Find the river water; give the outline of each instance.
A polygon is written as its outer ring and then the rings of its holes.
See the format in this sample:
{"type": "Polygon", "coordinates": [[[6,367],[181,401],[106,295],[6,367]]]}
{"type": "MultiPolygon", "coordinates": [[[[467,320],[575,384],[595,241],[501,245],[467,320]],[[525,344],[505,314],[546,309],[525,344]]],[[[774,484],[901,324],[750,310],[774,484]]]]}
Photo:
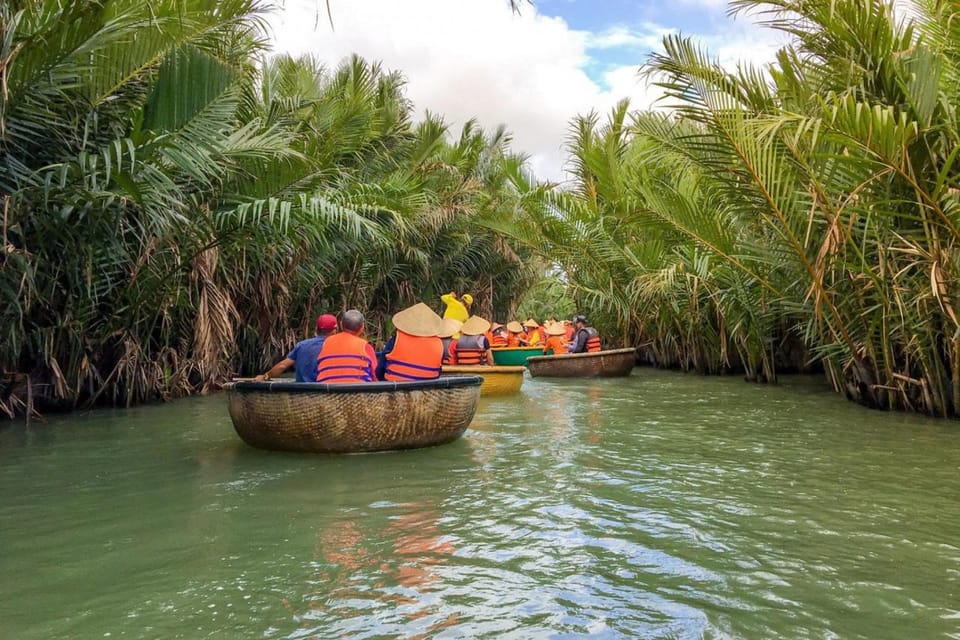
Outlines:
{"type": "Polygon", "coordinates": [[[263,452],[246,447],[235,435],[220,395],[116,412],[103,410],[47,420],[31,427],[0,425],[0,638],[465,638],[960,638],[960,424],[870,411],[828,393],[815,379],[789,379],[777,387],[749,385],[736,378],[708,378],[638,369],[629,379],[593,381],[527,381],[517,397],[482,400],[471,429],[456,443],[430,449],[354,456],[319,456],[263,452]]]}

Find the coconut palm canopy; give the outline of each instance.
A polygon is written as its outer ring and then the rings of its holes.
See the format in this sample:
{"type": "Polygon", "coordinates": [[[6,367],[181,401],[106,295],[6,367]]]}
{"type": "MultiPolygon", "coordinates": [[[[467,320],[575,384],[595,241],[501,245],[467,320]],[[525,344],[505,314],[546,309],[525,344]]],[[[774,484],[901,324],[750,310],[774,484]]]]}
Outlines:
{"type": "Polygon", "coordinates": [[[374,337],[392,312],[452,289],[473,291],[484,314],[507,313],[535,274],[524,266],[524,254],[498,233],[474,225],[477,216],[511,217],[517,196],[506,176],[519,170],[524,158],[513,153],[506,130],[484,131],[473,121],[454,132],[435,114],[415,122],[402,77],[357,56],[330,70],[308,58],[268,57],[261,26],[268,3],[251,0],[185,2],[181,0],[71,2],[13,2],[0,5],[0,69],[5,77],[0,126],[0,192],[4,193],[0,285],[0,400],[8,413],[22,409],[24,381],[49,402],[69,405],[100,400],[124,404],[208,389],[235,374],[259,370],[309,332],[317,313],[355,307],[366,311],[374,337]]]}
{"type": "Polygon", "coordinates": [[[955,415],[960,407],[960,333],[955,296],[960,250],[957,104],[960,100],[960,20],[953,3],[931,0],[898,3],[898,16],[881,0],[734,0],[731,11],[748,12],[790,38],[772,66],[724,68],[691,38],[668,34],[643,69],[666,93],[667,112],[633,112],[625,101],[603,117],[590,112],[569,124],[571,183],[559,189],[528,174],[505,129],[485,131],[472,121],[454,132],[434,113],[415,121],[402,76],[356,56],[331,70],[308,58],[270,57],[261,24],[269,3],[257,1],[108,0],[64,2],[21,0],[0,5],[0,71],[5,82],[0,109],[0,193],[4,193],[0,259],[0,405],[9,413],[22,409],[24,382],[52,403],[133,402],[209,389],[234,374],[260,370],[306,334],[318,312],[363,308],[376,334],[389,314],[447,291],[470,291],[478,300],[474,313],[487,317],[515,317],[522,294],[535,284],[535,299],[521,313],[542,318],[582,309],[605,335],[642,349],[652,363],[706,372],[742,370],[753,380],[774,380],[782,370],[823,369],[839,392],[870,406],[955,415]]]}

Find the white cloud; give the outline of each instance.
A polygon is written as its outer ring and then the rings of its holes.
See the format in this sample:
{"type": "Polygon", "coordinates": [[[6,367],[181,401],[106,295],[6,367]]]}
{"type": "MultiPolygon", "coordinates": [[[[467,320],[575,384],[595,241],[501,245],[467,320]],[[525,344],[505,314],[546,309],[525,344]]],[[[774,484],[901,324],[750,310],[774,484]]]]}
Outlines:
{"type": "MultiPolygon", "coordinates": [[[[599,86],[587,73],[591,50],[627,45],[649,48],[659,47],[660,39],[670,28],[643,24],[640,31],[615,26],[596,35],[573,30],[563,19],[541,15],[534,6],[525,6],[519,17],[498,0],[349,0],[331,0],[335,29],[331,32],[322,0],[285,0],[282,10],[270,18],[275,51],[295,54],[312,53],[332,67],[353,52],[403,73],[408,81],[408,95],[419,110],[444,114],[455,129],[474,115],[486,129],[502,123],[514,134],[514,149],[529,154],[533,171],[542,179],[563,180],[563,144],[570,118],[593,109],[604,115],[619,98],[630,96],[634,107],[648,107],[658,93],[637,77],[638,65],[621,65],[608,69],[601,75],[606,87],[599,86]]],[[[718,36],[718,43],[728,42],[729,55],[757,53],[750,38],[743,39],[739,27],[729,42],[718,36]]]]}

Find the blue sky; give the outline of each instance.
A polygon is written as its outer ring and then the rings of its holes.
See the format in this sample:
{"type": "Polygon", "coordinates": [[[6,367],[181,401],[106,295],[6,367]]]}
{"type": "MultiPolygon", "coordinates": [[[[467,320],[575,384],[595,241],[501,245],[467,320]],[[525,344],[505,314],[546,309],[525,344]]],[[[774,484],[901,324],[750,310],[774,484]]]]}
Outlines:
{"type": "Polygon", "coordinates": [[[565,158],[564,140],[571,118],[592,110],[605,114],[619,99],[629,98],[634,109],[658,108],[659,90],[641,79],[637,72],[651,50],[660,48],[663,34],[678,32],[694,37],[724,65],[734,66],[738,61],[761,63],[771,60],[776,46],[775,36],[742,18],[728,19],[724,0],[537,0],[533,6],[524,5],[519,16],[509,10],[507,0],[330,0],[336,28],[316,19],[324,0],[283,0],[283,8],[271,19],[275,50],[295,54],[309,53],[332,66],[353,52],[406,75],[408,95],[418,109],[446,115],[453,136],[457,127],[474,116],[487,129],[503,123],[513,134],[514,148],[529,155],[531,168],[541,177],[562,181],[565,158]]]}

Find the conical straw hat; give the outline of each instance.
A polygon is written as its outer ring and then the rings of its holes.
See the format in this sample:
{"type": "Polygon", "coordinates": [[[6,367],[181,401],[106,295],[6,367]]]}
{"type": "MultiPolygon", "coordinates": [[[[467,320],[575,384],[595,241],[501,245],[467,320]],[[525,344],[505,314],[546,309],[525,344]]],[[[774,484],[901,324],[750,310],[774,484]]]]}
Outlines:
{"type": "Polygon", "coordinates": [[[523,326],[517,321],[510,321],[506,326],[508,331],[512,332],[519,333],[523,332],[523,326]]]}
{"type": "Polygon", "coordinates": [[[461,333],[468,336],[475,335],[482,335],[491,327],[490,322],[478,316],[471,316],[460,328],[461,333]]]}
{"type": "Polygon", "coordinates": [[[495,331],[500,328],[504,328],[504,325],[496,322],[492,322],[490,330],[495,331]]]}
{"type": "Polygon", "coordinates": [[[566,331],[564,325],[559,322],[555,323],[546,325],[545,330],[546,334],[552,336],[557,336],[564,335],[566,331]]]}
{"type": "Polygon", "coordinates": [[[523,324],[522,326],[528,328],[537,328],[540,326],[534,319],[530,318],[528,318],[523,324]]]}
{"type": "Polygon", "coordinates": [[[452,319],[443,319],[440,331],[438,333],[438,337],[443,338],[451,337],[461,329],[463,323],[458,320],[452,319]]]}
{"type": "Polygon", "coordinates": [[[392,319],[394,326],[400,331],[416,337],[436,337],[440,331],[443,321],[430,307],[423,303],[418,303],[395,314],[392,319]]]}

